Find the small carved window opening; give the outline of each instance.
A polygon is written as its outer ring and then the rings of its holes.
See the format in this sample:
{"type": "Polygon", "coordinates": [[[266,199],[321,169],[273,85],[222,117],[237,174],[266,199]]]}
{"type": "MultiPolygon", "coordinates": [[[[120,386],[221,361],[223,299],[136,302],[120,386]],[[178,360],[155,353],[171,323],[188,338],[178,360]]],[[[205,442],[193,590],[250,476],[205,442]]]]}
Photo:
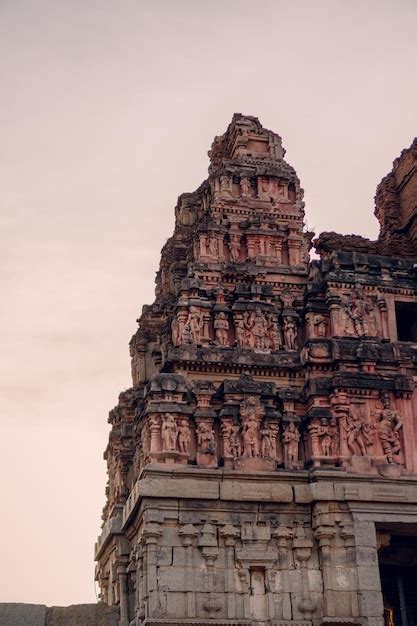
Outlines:
{"type": "Polygon", "coordinates": [[[397,331],[398,341],[412,342],[417,343],[417,303],[405,302],[396,302],[395,304],[397,331]]]}

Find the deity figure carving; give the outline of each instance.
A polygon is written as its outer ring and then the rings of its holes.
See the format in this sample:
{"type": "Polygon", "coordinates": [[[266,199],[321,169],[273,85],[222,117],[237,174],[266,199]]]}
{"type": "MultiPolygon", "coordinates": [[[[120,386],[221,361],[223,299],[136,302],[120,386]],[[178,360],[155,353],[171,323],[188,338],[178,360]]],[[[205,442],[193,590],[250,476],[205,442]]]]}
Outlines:
{"type": "Polygon", "coordinates": [[[209,454],[216,454],[217,449],[217,445],[214,436],[214,432],[212,428],[209,424],[203,422],[198,424],[197,433],[197,439],[198,451],[202,453],[209,454]]]}
{"type": "Polygon", "coordinates": [[[293,317],[284,317],[284,327],[283,332],[285,349],[293,351],[297,349],[296,346],[296,341],[298,333],[296,323],[293,317]]]}
{"type": "Polygon", "coordinates": [[[382,394],[381,399],[383,407],[380,413],[380,419],[378,425],[378,436],[388,463],[392,464],[398,462],[398,461],[394,459],[394,455],[398,455],[401,451],[400,433],[399,432],[402,428],[402,420],[398,412],[391,408],[391,402],[388,394],[382,394]]]}
{"type": "Polygon", "coordinates": [[[354,292],[350,298],[348,298],[344,305],[345,312],[347,317],[345,327],[345,332],[350,335],[349,322],[353,325],[353,334],[359,336],[376,335],[376,328],[374,310],[372,302],[364,296],[363,288],[359,285],[354,288],[354,292]]]}
{"type": "Polygon", "coordinates": [[[317,435],[319,439],[320,450],[321,456],[327,457],[331,456],[331,445],[332,443],[331,430],[326,418],[322,418],[319,423],[317,427],[317,435]]]}
{"type": "Polygon", "coordinates": [[[359,454],[365,457],[368,453],[367,447],[368,449],[372,444],[372,428],[370,424],[365,424],[365,421],[358,415],[349,412],[346,418],[346,424],[345,426],[347,447],[353,455],[359,454]]]}
{"type": "Polygon", "coordinates": [[[267,343],[268,325],[265,315],[258,306],[254,311],[246,312],[244,318],[244,325],[248,332],[249,338],[249,342],[252,348],[259,349],[264,349],[268,347],[267,343]]]}
{"type": "Polygon", "coordinates": [[[242,452],[240,437],[241,425],[235,421],[232,425],[230,435],[230,447],[233,458],[238,458],[241,456],[242,452]]]}
{"type": "Polygon", "coordinates": [[[283,438],[285,453],[285,458],[289,463],[293,463],[298,461],[299,453],[299,447],[300,435],[299,431],[294,422],[290,422],[285,428],[283,434],[283,438]]]}
{"type": "Polygon", "coordinates": [[[179,423],[178,430],[178,447],[180,452],[184,454],[189,454],[189,444],[191,440],[191,433],[189,425],[187,419],[181,419],[179,423]]]}
{"type": "Polygon", "coordinates": [[[226,313],[221,311],[221,312],[217,313],[214,321],[214,325],[216,342],[221,346],[229,346],[229,337],[228,339],[229,324],[226,313]]]}
{"type": "Polygon", "coordinates": [[[216,236],[212,234],[210,234],[207,239],[207,244],[208,254],[212,257],[217,258],[219,253],[218,240],[216,236]]]}
{"type": "Polygon", "coordinates": [[[338,424],[336,419],[334,416],[330,418],[329,425],[329,433],[331,437],[330,454],[331,457],[336,457],[339,455],[340,447],[340,438],[338,424]]]}
{"type": "Polygon", "coordinates": [[[220,191],[222,192],[229,193],[230,191],[230,177],[224,174],[221,176],[220,177],[220,191]]]}
{"type": "Polygon", "coordinates": [[[260,440],[259,425],[261,418],[264,414],[264,410],[258,398],[251,396],[241,404],[241,412],[243,420],[242,436],[243,442],[243,456],[252,458],[259,457],[260,449],[260,440]]]}
{"type": "Polygon", "coordinates": [[[236,340],[237,345],[241,347],[247,346],[248,344],[246,337],[246,333],[245,326],[244,322],[242,318],[236,316],[234,319],[235,332],[236,340]]]}
{"type": "Polygon", "coordinates": [[[318,314],[314,316],[313,323],[316,338],[317,337],[326,337],[328,322],[327,318],[324,315],[318,314]]]}
{"type": "Polygon", "coordinates": [[[174,415],[167,413],[163,418],[162,422],[161,433],[161,437],[164,451],[168,451],[175,450],[177,441],[178,433],[178,427],[174,415]]]}
{"type": "Polygon", "coordinates": [[[184,340],[184,328],[187,321],[188,316],[186,310],[178,310],[172,321],[171,327],[172,333],[172,340],[175,347],[179,346],[184,340]]]}
{"type": "Polygon", "coordinates": [[[274,458],[274,446],[272,438],[272,433],[268,424],[264,424],[261,430],[261,454],[262,458],[274,458]]]}
{"type": "Polygon", "coordinates": [[[229,243],[230,257],[232,261],[237,262],[239,259],[241,246],[240,239],[239,235],[231,235],[229,243]]]}
{"type": "Polygon", "coordinates": [[[203,317],[202,313],[198,311],[195,307],[190,307],[188,318],[183,330],[183,341],[186,342],[190,342],[200,343],[201,337],[201,332],[203,328],[203,317]]]}
{"type": "Polygon", "coordinates": [[[281,331],[279,326],[272,313],[268,318],[268,333],[267,333],[270,343],[272,350],[279,350],[282,346],[282,340],[281,331]]]}
{"type": "Polygon", "coordinates": [[[287,291],[283,291],[280,297],[280,299],[282,303],[284,309],[286,308],[290,308],[293,306],[294,298],[290,291],[286,290],[287,291]]]}
{"type": "Polygon", "coordinates": [[[241,178],[240,184],[242,195],[246,197],[250,195],[250,191],[251,187],[250,180],[247,178],[241,178]]]}
{"type": "Polygon", "coordinates": [[[243,452],[244,456],[249,457],[259,457],[259,425],[257,420],[254,416],[250,415],[244,422],[243,429],[243,452]]]}

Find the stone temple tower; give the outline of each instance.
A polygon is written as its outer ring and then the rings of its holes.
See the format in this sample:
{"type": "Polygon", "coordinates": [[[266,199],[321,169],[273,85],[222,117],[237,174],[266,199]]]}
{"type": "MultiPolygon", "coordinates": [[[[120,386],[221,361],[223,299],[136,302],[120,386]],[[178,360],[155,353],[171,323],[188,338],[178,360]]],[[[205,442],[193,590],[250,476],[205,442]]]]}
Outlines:
{"type": "Polygon", "coordinates": [[[225,133],[215,138],[210,153],[209,176],[196,191],[179,196],[174,233],[162,250],[154,304],[144,307],[137,331],[130,342],[133,386],[120,395],[118,406],[110,412],[111,433],[106,451],[109,479],[102,531],[96,546],[97,576],[103,602],[120,607],[120,626],[199,624],[227,625],[354,624],[405,626],[417,623],[417,610],[412,588],[417,572],[417,347],[416,143],[397,160],[393,172],[380,183],[376,198],[376,214],[381,223],[381,236],[375,243],[361,237],[323,233],[315,242],[321,260],[308,261],[313,233],[305,232],[303,193],[295,170],[285,161],[281,138],[253,117],[235,114],[225,133]]]}

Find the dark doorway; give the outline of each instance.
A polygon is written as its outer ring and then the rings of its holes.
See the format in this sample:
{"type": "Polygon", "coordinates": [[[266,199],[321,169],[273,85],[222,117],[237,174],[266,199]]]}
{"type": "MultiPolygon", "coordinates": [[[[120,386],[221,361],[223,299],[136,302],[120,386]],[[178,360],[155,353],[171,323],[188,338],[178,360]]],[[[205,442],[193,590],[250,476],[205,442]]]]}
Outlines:
{"type": "Polygon", "coordinates": [[[417,306],[415,303],[397,302],[395,304],[398,341],[417,342],[417,306]]]}
{"type": "Polygon", "coordinates": [[[394,535],[386,533],[388,539],[379,551],[379,558],[381,585],[384,602],[386,626],[417,626],[417,537],[394,535]]]}

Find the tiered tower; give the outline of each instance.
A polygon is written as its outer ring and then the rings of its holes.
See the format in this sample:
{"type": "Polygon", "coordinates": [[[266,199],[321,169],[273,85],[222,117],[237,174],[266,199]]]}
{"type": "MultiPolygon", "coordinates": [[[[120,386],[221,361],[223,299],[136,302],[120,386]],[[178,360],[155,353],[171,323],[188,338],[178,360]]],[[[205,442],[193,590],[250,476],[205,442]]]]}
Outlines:
{"type": "MultiPolygon", "coordinates": [[[[417,310],[417,282],[414,261],[381,256],[378,242],[326,233],[316,243],[323,260],[308,262],[313,233],[305,232],[303,192],[294,169],[286,163],[280,136],[263,128],[256,118],[236,114],[224,135],[215,138],[210,153],[209,178],[193,193],[182,194],[177,202],[175,231],[163,249],[153,305],[145,306],[131,345],[133,387],[120,395],[119,405],[110,413],[111,433],[106,453],[109,475],[103,530],[96,547],[97,573],[103,601],[120,606],[121,626],[145,624],[312,623],[381,623],[383,610],[377,548],[377,532],[388,534],[406,502],[411,521],[417,523],[416,393],[417,355],[412,319],[417,310]]],[[[412,228],[404,255],[417,255],[412,228]]],[[[414,223],[411,208],[406,223],[414,223]]]]}

